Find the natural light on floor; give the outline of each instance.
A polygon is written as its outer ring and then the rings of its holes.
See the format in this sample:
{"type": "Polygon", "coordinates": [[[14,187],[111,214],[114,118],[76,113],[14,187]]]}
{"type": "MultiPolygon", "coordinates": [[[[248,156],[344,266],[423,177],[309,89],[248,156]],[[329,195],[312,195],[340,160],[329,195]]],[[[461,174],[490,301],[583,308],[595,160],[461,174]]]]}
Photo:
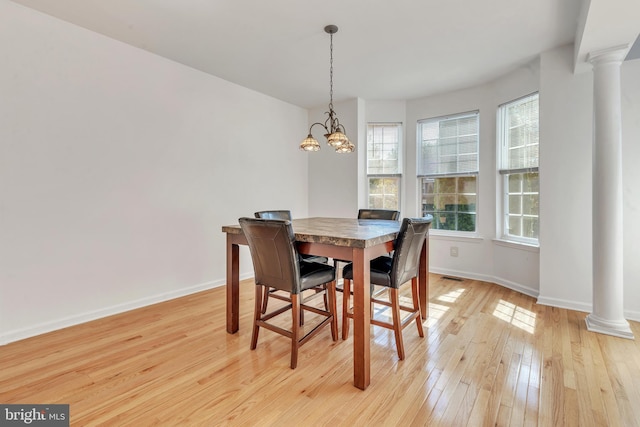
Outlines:
{"type": "Polygon", "coordinates": [[[511,324],[529,333],[534,334],[535,326],[536,317],[535,313],[503,300],[500,300],[493,314],[494,316],[511,324]]]}
{"type": "MultiPolygon", "coordinates": [[[[387,319],[384,321],[392,322],[392,312],[390,307],[378,304],[374,304],[373,311],[374,317],[379,318],[381,320],[387,319]]],[[[413,303],[411,295],[400,295],[399,299],[399,303],[406,306],[410,307],[413,303]]],[[[379,299],[387,299],[385,298],[381,298],[381,294],[379,292],[376,297],[379,299]]]]}
{"type": "Polygon", "coordinates": [[[449,310],[449,307],[442,305],[433,303],[429,303],[429,315],[424,326],[431,327],[436,324],[439,319],[449,310]]]}
{"type": "MultiPolygon", "coordinates": [[[[436,324],[445,313],[449,310],[449,306],[430,302],[429,305],[429,316],[423,324],[426,327],[430,327],[436,324]]],[[[374,317],[378,318],[381,320],[385,319],[390,322],[392,318],[392,314],[390,308],[386,306],[375,304],[373,310],[374,317]]],[[[438,297],[437,299],[449,303],[453,303],[466,289],[459,289],[438,297]]],[[[412,306],[412,300],[410,296],[406,295],[400,295],[400,301],[401,305],[412,306]]]]}
{"type": "Polygon", "coordinates": [[[460,297],[465,290],[461,288],[457,290],[449,292],[446,294],[439,296],[437,299],[444,302],[453,303],[460,297]]]}
{"type": "MultiPolygon", "coordinates": [[[[447,306],[433,303],[429,303],[429,315],[427,319],[423,324],[426,327],[430,327],[436,324],[438,321],[449,309],[447,306]]],[[[373,313],[374,313],[374,317],[381,319],[386,317],[386,321],[391,321],[392,314],[390,309],[391,308],[379,305],[375,305],[373,313]]],[[[400,302],[409,305],[411,300],[402,301],[402,296],[400,302]]]]}

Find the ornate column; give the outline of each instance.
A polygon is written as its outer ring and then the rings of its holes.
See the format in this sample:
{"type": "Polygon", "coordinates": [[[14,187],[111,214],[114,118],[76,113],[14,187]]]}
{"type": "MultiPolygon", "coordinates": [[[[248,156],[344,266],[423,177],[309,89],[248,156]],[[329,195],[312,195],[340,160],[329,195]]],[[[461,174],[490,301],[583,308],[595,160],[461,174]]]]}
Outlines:
{"type": "Polygon", "coordinates": [[[586,318],[587,330],[630,339],[634,338],[628,322],[624,319],[623,296],[623,226],[621,123],[621,98],[620,67],[628,51],[628,45],[625,45],[590,53],[588,59],[593,66],[594,80],[594,128],[593,151],[593,302],[592,311],[586,318]]]}

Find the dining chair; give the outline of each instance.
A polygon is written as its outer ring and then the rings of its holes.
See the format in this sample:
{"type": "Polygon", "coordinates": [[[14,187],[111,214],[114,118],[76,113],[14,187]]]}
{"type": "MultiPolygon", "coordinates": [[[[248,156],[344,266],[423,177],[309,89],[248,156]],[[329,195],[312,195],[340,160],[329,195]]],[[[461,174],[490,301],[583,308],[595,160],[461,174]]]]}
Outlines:
{"type": "MultiPolygon", "coordinates": [[[[269,219],[292,220],[291,210],[266,210],[264,211],[259,211],[254,213],[255,218],[269,219]]],[[[289,301],[289,297],[285,295],[280,295],[277,293],[278,289],[272,288],[265,292],[263,298],[263,307],[262,312],[265,313],[267,308],[268,301],[270,296],[279,299],[286,301],[289,301]]],[[[328,257],[317,256],[310,254],[299,254],[299,259],[309,262],[313,262],[328,263],[328,257]]]]}
{"type": "Polygon", "coordinates": [[[335,275],[335,268],[327,264],[300,261],[296,247],[295,235],[290,221],[269,219],[240,218],[239,222],[248,243],[254,268],[256,290],[253,329],[250,349],[256,349],[260,327],[268,329],[291,339],[291,369],[296,369],[299,348],[326,326],[330,325],[332,339],[336,342],[338,333],[336,310],[335,275]],[[268,291],[271,287],[287,292],[290,299],[289,303],[268,313],[262,313],[263,292],[268,291]],[[309,298],[304,298],[303,293],[308,290],[314,290],[328,295],[328,309],[324,309],[308,304],[309,300],[320,293],[314,292],[309,298]],[[306,310],[325,318],[306,332],[301,324],[301,313],[306,310]],[[288,311],[292,313],[291,329],[285,329],[270,320],[288,311]]]}
{"type": "Polygon", "coordinates": [[[265,211],[259,211],[254,213],[255,218],[271,219],[292,220],[291,210],[267,210],[265,211]]]}
{"type": "MultiPolygon", "coordinates": [[[[254,213],[255,218],[271,219],[292,220],[291,211],[287,210],[270,210],[265,211],[259,211],[254,213]]],[[[327,263],[329,258],[310,254],[299,254],[301,258],[307,261],[314,262],[318,262],[327,263]]]]}
{"type": "MultiPolygon", "coordinates": [[[[400,212],[395,210],[379,209],[359,209],[357,219],[370,219],[389,220],[393,220],[397,221],[400,215],[400,212]]],[[[334,267],[338,270],[339,263],[348,263],[349,261],[338,259],[333,260],[334,267]]],[[[338,287],[337,290],[339,292],[343,292],[343,288],[338,287]]]]}
{"type": "Polygon", "coordinates": [[[358,214],[358,219],[369,219],[392,220],[399,220],[400,212],[395,210],[379,209],[359,209],[358,214]]]}
{"type": "MultiPolygon", "coordinates": [[[[402,330],[414,320],[420,337],[424,336],[418,296],[418,278],[421,252],[432,220],[423,218],[405,218],[395,241],[393,256],[384,255],[370,261],[370,287],[372,308],[371,324],[393,330],[398,355],[400,360],[404,360],[405,354],[402,334],[402,330]],[[391,308],[392,319],[391,323],[374,318],[374,304],[380,304],[391,308]],[[411,281],[412,307],[400,303],[399,290],[409,279],[411,281]],[[388,299],[380,299],[378,294],[374,294],[374,285],[378,285],[389,289],[388,299]],[[402,312],[410,313],[402,317],[402,312]]],[[[353,264],[344,266],[343,273],[344,282],[342,339],[347,339],[349,331],[349,318],[354,318],[350,301],[351,295],[351,282],[353,278],[353,264]]]]}
{"type": "Polygon", "coordinates": [[[392,220],[397,221],[400,216],[400,212],[396,210],[380,209],[359,209],[358,214],[358,219],[371,219],[388,220],[392,220]]]}

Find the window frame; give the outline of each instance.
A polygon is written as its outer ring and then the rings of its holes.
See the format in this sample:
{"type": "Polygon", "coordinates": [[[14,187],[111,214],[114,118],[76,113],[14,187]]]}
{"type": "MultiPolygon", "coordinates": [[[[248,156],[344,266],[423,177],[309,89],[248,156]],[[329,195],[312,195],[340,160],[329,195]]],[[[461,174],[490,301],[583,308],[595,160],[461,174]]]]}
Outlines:
{"type": "MultiPolygon", "coordinates": [[[[535,246],[539,246],[539,226],[540,222],[539,199],[540,195],[539,154],[540,141],[539,134],[539,92],[536,91],[499,105],[496,114],[497,156],[498,192],[502,195],[499,212],[497,212],[498,221],[499,239],[510,242],[535,246]],[[538,103],[538,140],[536,144],[538,147],[537,166],[516,167],[508,168],[508,151],[507,147],[508,141],[507,116],[509,107],[527,102],[535,97],[538,103]],[[538,198],[538,212],[536,216],[538,225],[538,236],[534,238],[509,233],[510,227],[510,196],[515,193],[510,192],[509,178],[514,175],[523,175],[537,173],[537,192],[523,191],[523,181],[521,180],[519,194],[523,202],[526,195],[536,194],[538,198]]],[[[521,223],[525,217],[534,217],[521,212],[519,216],[521,223]]]]}
{"type": "MultiPolygon", "coordinates": [[[[459,178],[473,177],[475,180],[475,210],[468,212],[474,215],[474,231],[439,229],[433,226],[430,233],[437,235],[465,237],[473,237],[479,235],[479,213],[480,195],[479,191],[480,185],[480,114],[479,110],[474,110],[458,113],[418,120],[416,128],[416,163],[418,194],[418,207],[420,216],[424,215],[423,206],[423,183],[425,179],[452,178],[456,178],[456,183],[459,178]],[[448,172],[436,173],[426,173],[422,169],[422,160],[423,156],[422,149],[422,126],[427,123],[439,123],[446,120],[461,119],[466,117],[475,117],[475,147],[476,165],[475,170],[471,171],[448,172]]],[[[456,198],[461,195],[465,195],[467,193],[458,192],[458,188],[456,188],[456,198]]],[[[465,213],[467,212],[455,210],[456,213],[465,213]]],[[[459,157],[459,151],[455,152],[458,160],[459,157]]],[[[459,143],[457,143],[455,148],[459,150],[459,143]]]]}
{"type": "MultiPolygon", "coordinates": [[[[367,125],[366,163],[367,199],[367,208],[372,209],[391,209],[401,211],[402,201],[402,182],[403,160],[403,122],[368,122],[367,125]],[[397,131],[397,170],[393,173],[369,173],[369,159],[370,129],[373,127],[394,127],[397,131]],[[390,179],[395,181],[398,189],[397,200],[397,207],[392,207],[384,206],[383,207],[371,206],[371,179],[390,179]]],[[[383,194],[383,206],[384,204],[385,193],[383,194]]]]}

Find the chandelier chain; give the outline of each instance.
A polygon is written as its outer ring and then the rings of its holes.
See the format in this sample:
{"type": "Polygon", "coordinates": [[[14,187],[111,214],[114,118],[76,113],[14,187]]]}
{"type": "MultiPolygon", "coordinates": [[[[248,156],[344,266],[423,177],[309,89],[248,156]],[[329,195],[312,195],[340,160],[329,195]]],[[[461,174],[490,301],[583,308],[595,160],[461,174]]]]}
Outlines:
{"type": "Polygon", "coordinates": [[[327,138],[327,144],[334,148],[337,153],[351,153],[355,151],[355,145],[347,138],[345,128],[339,121],[333,108],[333,34],[338,31],[338,27],[334,25],[327,25],[324,29],[330,36],[330,74],[329,72],[330,94],[329,111],[325,112],[328,116],[324,123],[320,122],[313,123],[310,127],[308,135],[300,145],[300,149],[307,151],[318,151],[320,148],[318,141],[313,137],[312,132],[313,127],[317,125],[322,126],[326,132],[324,136],[327,138]]]}
{"type": "Polygon", "coordinates": [[[329,107],[331,111],[333,108],[333,102],[332,104],[333,98],[333,33],[331,33],[330,36],[330,100],[329,107]]]}

